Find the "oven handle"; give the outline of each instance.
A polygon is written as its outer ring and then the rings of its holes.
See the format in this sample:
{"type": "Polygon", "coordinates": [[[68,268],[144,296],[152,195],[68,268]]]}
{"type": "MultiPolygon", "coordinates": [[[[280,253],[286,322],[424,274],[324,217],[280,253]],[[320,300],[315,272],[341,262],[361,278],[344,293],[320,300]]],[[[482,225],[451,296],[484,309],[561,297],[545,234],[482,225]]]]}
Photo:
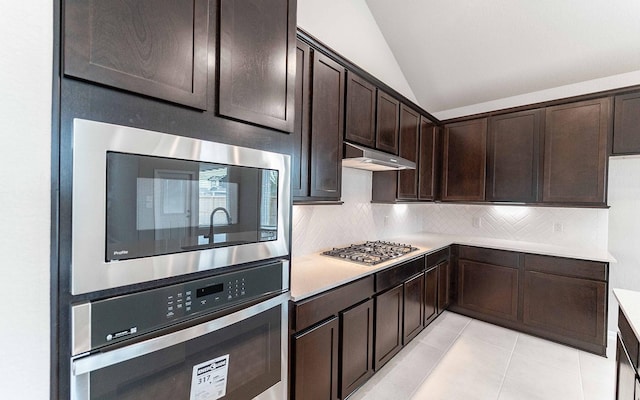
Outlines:
{"type": "MultiPolygon", "coordinates": [[[[280,305],[284,307],[282,315],[286,316],[290,295],[288,292],[252,306],[213,320],[159,337],[147,340],[114,350],[78,358],[72,361],[72,375],[78,376],[139,357],[207,334],[224,328],[233,324],[249,318],[280,305]]],[[[281,329],[286,330],[286,326],[281,329]]]]}

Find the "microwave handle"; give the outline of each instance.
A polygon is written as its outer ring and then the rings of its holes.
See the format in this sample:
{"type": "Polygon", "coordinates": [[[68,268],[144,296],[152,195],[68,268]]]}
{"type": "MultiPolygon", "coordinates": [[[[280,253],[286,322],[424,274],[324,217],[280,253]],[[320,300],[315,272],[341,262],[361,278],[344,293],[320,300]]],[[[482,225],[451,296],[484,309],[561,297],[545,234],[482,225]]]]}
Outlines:
{"type": "Polygon", "coordinates": [[[120,363],[173,346],[224,328],[238,322],[252,317],[277,306],[282,306],[282,320],[287,322],[288,304],[291,295],[287,292],[265,301],[233,313],[189,328],[113,350],[86,356],[82,356],[72,360],[71,371],[74,376],[78,376],[120,363]]]}

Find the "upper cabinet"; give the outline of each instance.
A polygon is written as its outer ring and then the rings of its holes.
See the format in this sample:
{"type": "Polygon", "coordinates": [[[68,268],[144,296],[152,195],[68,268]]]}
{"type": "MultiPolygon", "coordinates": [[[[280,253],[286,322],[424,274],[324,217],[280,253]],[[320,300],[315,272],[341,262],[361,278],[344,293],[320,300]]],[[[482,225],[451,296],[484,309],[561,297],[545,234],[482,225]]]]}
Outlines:
{"type": "Polygon", "coordinates": [[[398,135],[399,129],[400,101],[380,90],[378,90],[377,105],[376,141],[376,149],[398,155],[398,135]]]}
{"type": "Polygon", "coordinates": [[[305,42],[297,41],[295,99],[295,120],[294,130],[290,137],[292,146],[291,169],[292,167],[291,178],[292,194],[294,198],[305,197],[309,196],[309,151],[310,129],[310,108],[311,76],[311,49],[305,42]]]}
{"type": "Polygon", "coordinates": [[[344,131],[344,106],[345,68],[328,57],[316,51],[312,56],[312,86],[311,109],[310,144],[310,196],[320,200],[339,200],[341,193],[342,140],[344,131]]]}
{"type": "Polygon", "coordinates": [[[628,154],[640,154],[640,92],[616,96],[615,101],[614,131],[613,138],[613,155],[628,154]]]}
{"type": "Polygon", "coordinates": [[[220,0],[220,15],[218,107],[220,115],[292,133],[294,126],[294,110],[296,55],[296,0],[255,1],[249,0],[220,0]]]}
{"type": "Polygon", "coordinates": [[[543,201],[551,203],[574,203],[590,205],[604,205],[606,201],[606,190],[607,142],[610,126],[610,114],[611,102],[609,98],[598,99],[560,105],[546,108],[544,142],[544,180],[543,201]]]}
{"type": "Polygon", "coordinates": [[[443,165],[442,200],[475,201],[483,201],[485,196],[486,151],[487,137],[487,118],[461,122],[445,125],[443,144],[443,165]]]}
{"type": "Polygon", "coordinates": [[[342,140],[344,129],[344,110],[345,70],[342,66],[303,42],[297,41],[296,105],[295,129],[292,135],[292,191],[295,203],[324,202],[340,201],[341,185],[342,140]]]}
{"type": "MultiPolygon", "coordinates": [[[[402,103],[400,114],[399,156],[406,159],[415,162],[418,166],[419,145],[420,115],[414,110],[402,103]]],[[[414,169],[407,169],[398,172],[398,199],[403,199],[416,200],[418,196],[418,171],[414,169]]]]}
{"type": "Polygon", "coordinates": [[[489,119],[487,155],[487,176],[486,201],[493,201],[534,202],[538,200],[538,185],[540,173],[542,152],[540,146],[544,115],[543,110],[538,109],[496,116],[489,119]]]}
{"type": "Polygon", "coordinates": [[[90,2],[78,0],[66,0],[64,10],[64,74],[203,110],[207,107],[208,40],[215,40],[209,29],[209,2],[205,0],[195,0],[187,2],[177,2],[169,0],[142,0],[131,2],[108,0],[90,2]]]}
{"type": "Polygon", "coordinates": [[[419,184],[418,189],[418,198],[421,200],[435,200],[437,196],[438,181],[437,181],[439,161],[440,128],[431,121],[425,117],[421,115],[420,124],[420,138],[419,142],[418,173],[419,184]]]}
{"type": "Polygon", "coordinates": [[[376,87],[354,73],[349,72],[347,76],[346,115],[346,119],[345,140],[357,143],[371,148],[375,147],[376,93],[376,87]]]}

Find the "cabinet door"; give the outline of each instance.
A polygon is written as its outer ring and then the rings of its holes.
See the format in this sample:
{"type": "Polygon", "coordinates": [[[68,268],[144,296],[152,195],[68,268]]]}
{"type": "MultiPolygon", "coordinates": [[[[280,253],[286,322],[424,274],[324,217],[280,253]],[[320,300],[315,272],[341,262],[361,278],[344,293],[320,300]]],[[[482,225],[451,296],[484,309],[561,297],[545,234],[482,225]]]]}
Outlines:
{"type": "Polygon", "coordinates": [[[218,106],[220,115],[288,132],[293,132],[294,118],[296,55],[296,0],[255,1],[251,0],[220,0],[220,12],[218,106]]]}
{"type": "Polygon", "coordinates": [[[438,314],[437,301],[438,303],[438,267],[436,266],[425,272],[425,292],[424,315],[424,325],[427,326],[438,314]]]}
{"type": "Polygon", "coordinates": [[[374,369],[377,371],[396,354],[402,349],[403,307],[403,285],[401,284],[375,297],[375,336],[374,369]]]}
{"type": "Polygon", "coordinates": [[[451,300],[451,269],[449,261],[444,261],[438,265],[438,314],[442,313],[450,304],[451,300]]]}
{"type": "Polygon", "coordinates": [[[374,322],[373,307],[373,300],[370,299],[350,309],[340,313],[341,324],[340,365],[341,383],[340,398],[344,399],[373,375],[373,328],[374,322]]]}
{"type": "Polygon", "coordinates": [[[487,139],[487,118],[483,119],[468,121],[446,125],[444,135],[443,168],[443,187],[442,200],[477,201],[482,201],[485,197],[486,145],[487,139]]]}
{"type": "Polygon", "coordinates": [[[376,148],[380,150],[393,154],[398,154],[398,141],[399,119],[399,101],[382,91],[378,90],[377,102],[376,125],[376,148]]]}
{"type": "MultiPolygon", "coordinates": [[[[420,114],[403,104],[401,105],[400,120],[399,156],[414,162],[418,165],[418,158],[419,150],[418,145],[420,122],[420,114]]],[[[402,199],[417,200],[418,175],[415,169],[398,171],[398,198],[402,199]]]]}
{"type": "Polygon", "coordinates": [[[348,72],[347,77],[346,114],[346,120],[345,139],[357,143],[373,148],[375,144],[376,87],[354,73],[348,72]]]}
{"type": "Polygon", "coordinates": [[[543,202],[605,204],[606,198],[605,182],[607,161],[607,141],[610,124],[610,99],[605,98],[546,108],[545,126],[544,179],[543,202]]]}
{"type": "Polygon", "coordinates": [[[623,400],[636,399],[639,394],[636,390],[636,378],[635,369],[631,363],[625,349],[623,342],[617,336],[616,347],[616,400],[623,400]]]}
{"type": "Polygon", "coordinates": [[[497,201],[534,202],[538,200],[538,184],[541,167],[541,154],[540,147],[542,128],[541,119],[543,115],[542,110],[532,110],[497,116],[489,119],[487,168],[487,180],[486,201],[497,201]]]}
{"type": "Polygon", "coordinates": [[[291,136],[292,147],[293,145],[291,162],[292,168],[291,178],[292,186],[292,193],[293,197],[307,197],[309,194],[309,168],[310,104],[311,82],[311,50],[308,45],[298,40],[297,44],[295,98],[295,121],[294,130],[291,136]]]}
{"type": "Polygon", "coordinates": [[[310,196],[328,199],[339,199],[341,191],[341,177],[342,143],[344,124],[344,100],[345,72],[344,67],[318,52],[313,53],[313,75],[311,131],[311,145],[310,164],[311,171],[310,184],[310,196]]]}
{"type": "Polygon", "coordinates": [[[504,266],[493,265],[465,260],[458,260],[458,305],[465,308],[485,314],[513,321],[517,320],[518,312],[518,283],[519,273],[518,269],[504,266]]]}
{"type": "Polygon", "coordinates": [[[309,399],[326,400],[338,399],[338,330],[339,324],[337,316],[322,324],[293,336],[293,385],[292,392],[295,400],[305,400],[309,399]]]}
{"type": "Polygon", "coordinates": [[[404,283],[404,298],[403,339],[403,343],[406,344],[418,334],[423,329],[424,305],[424,296],[425,292],[424,285],[424,273],[421,273],[404,283]]]}
{"type": "Polygon", "coordinates": [[[421,115],[420,128],[419,153],[418,162],[418,198],[421,200],[435,200],[436,196],[437,185],[436,176],[437,178],[438,152],[438,138],[439,128],[426,118],[421,115]]]}
{"type": "Polygon", "coordinates": [[[613,154],[640,154],[640,92],[615,97],[615,106],[613,144],[613,154]]]}
{"type": "Polygon", "coordinates": [[[606,345],[606,283],[581,278],[562,276],[536,271],[526,270],[524,280],[524,298],[523,321],[525,325],[565,337],[602,346],[606,345]]]}
{"type": "Polygon", "coordinates": [[[89,2],[80,0],[66,0],[64,10],[64,74],[129,91],[204,110],[207,105],[208,40],[214,36],[209,30],[208,14],[208,0],[195,0],[184,2],[168,0],[141,0],[133,2],[106,0],[89,2]]]}

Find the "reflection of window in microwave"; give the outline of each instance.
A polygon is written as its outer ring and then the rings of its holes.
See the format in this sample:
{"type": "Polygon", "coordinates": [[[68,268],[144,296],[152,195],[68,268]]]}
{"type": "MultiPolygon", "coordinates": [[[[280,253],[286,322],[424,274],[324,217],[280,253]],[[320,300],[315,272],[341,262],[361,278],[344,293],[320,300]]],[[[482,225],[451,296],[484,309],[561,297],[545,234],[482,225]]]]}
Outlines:
{"type": "Polygon", "coordinates": [[[271,229],[275,230],[277,227],[277,200],[278,178],[278,172],[274,170],[263,170],[262,173],[261,213],[260,218],[260,223],[261,229],[271,229]]]}
{"type": "MultiPolygon", "coordinates": [[[[200,164],[199,183],[199,207],[198,222],[200,226],[209,226],[212,212],[221,207],[228,212],[232,223],[237,223],[238,219],[238,184],[233,182],[229,182],[229,167],[209,164],[200,164]]],[[[223,212],[217,212],[213,217],[213,225],[228,225],[227,215],[223,212]]]]}

